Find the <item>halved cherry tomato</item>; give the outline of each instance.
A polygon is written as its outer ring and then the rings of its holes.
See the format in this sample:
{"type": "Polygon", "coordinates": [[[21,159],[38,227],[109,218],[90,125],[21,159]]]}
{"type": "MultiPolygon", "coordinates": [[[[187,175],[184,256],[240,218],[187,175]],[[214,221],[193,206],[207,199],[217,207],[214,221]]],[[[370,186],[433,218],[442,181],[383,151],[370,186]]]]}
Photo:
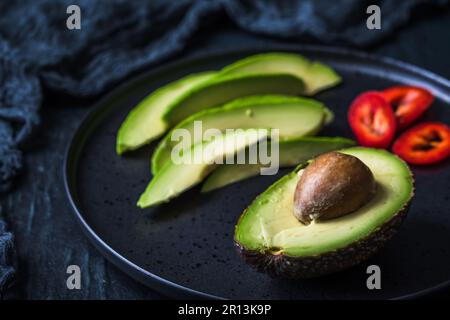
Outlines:
{"type": "Polygon", "coordinates": [[[422,115],[430,106],[434,99],[433,95],[427,90],[423,88],[411,86],[395,86],[382,91],[381,92],[382,95],[392,107],[396,116],[398,122],[398,126],[400,130],[404,129],[410,125],[422,115]]]}
{"type": "Polygon", "coordinates": [[[429,122],[420,124],[404,132],[395,142],[393,146],[393,152],[409,163],[419,165],[432,164],[444,160],[450,156],[450,128],[445,124],[437,122],[429,122]]]}
{"type": "Polygon", "coordinates": [[[392,109],[382,95],[374,91],[368,91],[358,96],[351,104],[348,114],[348,121],[360,145],[369,147],[382,148],[388,148],[394,136],[396,129],[396,121],[394,113],[392,109]]]}

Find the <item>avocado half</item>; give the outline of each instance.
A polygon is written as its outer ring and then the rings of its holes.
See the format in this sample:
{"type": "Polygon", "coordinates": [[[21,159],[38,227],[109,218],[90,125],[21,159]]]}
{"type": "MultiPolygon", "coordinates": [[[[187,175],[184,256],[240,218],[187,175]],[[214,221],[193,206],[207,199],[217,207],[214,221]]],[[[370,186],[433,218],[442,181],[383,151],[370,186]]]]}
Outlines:
{"type": "Polygon", "coordinates": [[[254,200],[241,216],[235,228],[235,243],[243,259],[259,271],[267,273],[273,277],[297,279],[317,277],[345,269],[364,261],[376,252],[395,234],[405,217],[414,192],[413,177],[407,165],[397,157],[387,151],[360,147],[355,147],[339,151],[357,157],[371,169],[377,184],[377,191],[371,201],[356,211],[342,217],[323,221],[316,221],[308,225],[301,224],[293,214],[293,201],[295,189],[304,169],[309,163],[301,165],[293,172],[280,179],[254,200]]]}

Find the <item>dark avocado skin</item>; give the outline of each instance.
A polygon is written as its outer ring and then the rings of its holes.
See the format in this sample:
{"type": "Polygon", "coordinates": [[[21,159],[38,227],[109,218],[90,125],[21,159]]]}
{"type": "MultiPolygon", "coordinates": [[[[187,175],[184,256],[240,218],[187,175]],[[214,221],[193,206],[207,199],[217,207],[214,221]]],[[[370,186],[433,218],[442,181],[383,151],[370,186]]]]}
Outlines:
{"type": "Polygon", "coordinates": [[[401,210],[379,228],[366,237],[346,247],[331,252],[327,252],[317,256],[305,257],[293,257],[282,254],[274,254],[267,252],[260,252],[252,250],[248,250],[235,240],[235,244],[243,260],[261,272],[268,273],[272,278],[304,279],[318,277],[340,271],[351,267],[364,261],[377,252],[389,240],[395,235],[407,214],[412,195],[410,199],[401,210]]]}

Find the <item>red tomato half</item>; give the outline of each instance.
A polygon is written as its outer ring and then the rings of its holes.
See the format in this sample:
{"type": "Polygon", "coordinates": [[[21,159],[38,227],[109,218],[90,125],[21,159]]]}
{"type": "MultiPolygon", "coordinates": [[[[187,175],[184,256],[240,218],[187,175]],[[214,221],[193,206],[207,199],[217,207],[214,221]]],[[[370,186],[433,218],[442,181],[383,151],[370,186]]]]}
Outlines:
{"type": "Polygon", "coordinates": [[[398,122],[398,126],[400,130],[404,129],[410,125],[420,117],[430,106],[434,100],[433,94],[427,90],[419,87],[407,86],[395,86],[382,91],[380,92],[392,107],[395,113],[398,122]]]}
{"type": "Polygon", "coordinates": [[[419,165],[432,164],[444,160],[450,156],[450,128],[445,124],[437,122],[429,122],[420,124],[404,132],[395,142],[393,146],[393,152],[409,163],[419,165]]]}
{"type": "Polygon", "coordinates": [[[396,129],[396,121],[394,113],[391,107],[379,92],[369,91],[358,96],[351,104],[348,114],[348,121],[360,145],[369,147],[382,148],[388,148],[394,136],[396,129]]]}

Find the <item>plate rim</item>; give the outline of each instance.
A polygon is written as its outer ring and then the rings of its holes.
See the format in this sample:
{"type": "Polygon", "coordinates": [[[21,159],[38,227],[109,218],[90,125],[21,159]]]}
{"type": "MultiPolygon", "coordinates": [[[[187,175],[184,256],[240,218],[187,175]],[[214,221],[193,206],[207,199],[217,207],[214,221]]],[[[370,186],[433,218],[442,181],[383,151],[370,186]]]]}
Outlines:
{"type": "MultiPolygon", "coordinates": [[[[207,59],[223,57],[234,55],[252,54],[277,51],[286,52],[296,52],[302,54],[306,52],[348,56],[380,63],[392,68],[398,68],[430,81],[450,97],[450,81],[435,73],[414,65],[390,57],[372,54],[359,50],[333,46],[313,45],[275,44],[267,46],[251,46],[238,49],[216,50],[217,49],[203,51],[199,53],[189,54],[181,58],[177,55],[171,62],[164,62],[157,66],[151,66],[132,72],[121,83],[112,86],[110,90],[101,97],[82,118],[73,134],[65,151],[63,170],[64,189],[74,216],[91,243],[110,262],[123,272],[145,286],[169,297],[178,298],[212,299],[221,300],[227,300],[226,298],[196,290],[176,283],[159,276],[144,269],[126,258],[109,246],[91,227],[84,218],[82,213],[77,204],[76,193],[74,183],[71,179],[72,171],[76,172],[76,164],[71,164],[80,140],[85,133],[83,129],[93,120],[106,109],[110,100],[126,92],[130,88],[141,82],[151,74],[156,75],[164,70],[171,69],[190,63],[207,59]]],[[[450,278],[448,280],[422,290],[392,298],[392,300],[414,299],[450,287],[450,278]]]]}

